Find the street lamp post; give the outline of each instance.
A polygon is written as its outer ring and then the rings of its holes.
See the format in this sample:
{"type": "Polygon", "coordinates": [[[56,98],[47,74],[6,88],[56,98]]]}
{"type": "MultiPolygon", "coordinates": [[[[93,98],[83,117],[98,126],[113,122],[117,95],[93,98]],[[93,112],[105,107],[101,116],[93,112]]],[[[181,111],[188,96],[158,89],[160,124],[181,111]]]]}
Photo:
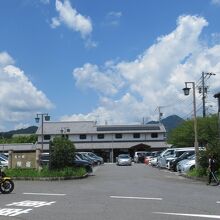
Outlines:
{"type": "Polygon", "coordinates": [[[220,142],[220,92],[216,94],[215,93],[214,98],[217,98],[218,100],[218,125],[219,139],[220,142]]]}
{"type": "Polygon", "coordinates": [[[39,123],[41,119],[41,149],[43,152],[43,138],[44,140],[43,135],[44,131],[43,130],[44,120],[47,121],[51,120],[50,119],[50,115],[49,117],[48,113],[39,113],[37,114],[35,119],[36,123],[39,123]]]}
{"type": "Polygon", "coordinates": [[[198,140],[197,129],[197,125],[196,108],[196,103],[195,86],[195,82],[185,82],[185,88],[183,88],[184,93],[185,95],[189,95],[190,90],[191,89],[187,87],[187,84],[192,84],[193,92],[193,108],[194,124],[194,145],[196,158],[195,159],[195,167],[198,168],[199,164],[199,157],[198,159],[199,153],[198,140]]]}

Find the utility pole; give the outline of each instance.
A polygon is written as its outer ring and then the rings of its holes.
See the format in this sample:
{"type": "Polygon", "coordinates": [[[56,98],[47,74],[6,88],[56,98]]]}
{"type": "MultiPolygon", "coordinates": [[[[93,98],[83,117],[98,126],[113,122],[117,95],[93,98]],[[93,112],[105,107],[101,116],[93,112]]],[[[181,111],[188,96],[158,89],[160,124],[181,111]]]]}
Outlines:
{"type": "Polygon", "coordinates": [[[161,123],[161,119],[163,115],[163,113],[161,111],[162,106],[160,106],[158,107],[159,115],[159,120],[158,118],[159,122],[160,123],[161,123]]]}
{"type": "Polygon", "coordinates": [[[216,94],[215,93],[214,98],[217,98],[218,100],[218,124],[219,138],[219,142],[220,140],[220,92],[216,94]]]}
{"type": "Polygon", "coordinates": [[[202,72],[202,95],[203,109],[203,118],[207,117],[206,116],[205,100],[205,83],[204,76],[204,72],[202,72]]]}
{"type": "Polygon", "coordinates": [[[216,75],[216,74],[209,72],[211,73],[208,73],[202,72],[202,87],[199,87],[199,93],[202,93],[202,97],[203,111],[203,118],[207,117],[206,116],[206,113],[205,100],[207,92],[207,86],[205,84],[205,78],[208,76],[216,75]]]}
{"type": "Polygon", "coordinates": [[[158,109],[158,123],[160,124],[161,123],[161,119],[163,115],[162,111],[161,113],[161,108],[166,106],[159,106],[154,110],[157,111],[158,109]]]}
{"type": "Polygon", "coordinates": [[[161,123],[161,119],[163,115],[163,113],[161,111],[162,107],[163,108],[171,106],[169,105],[165,106],[159,106],[154,110],[157,111],[158,109],[158,122],[161,123]]]}

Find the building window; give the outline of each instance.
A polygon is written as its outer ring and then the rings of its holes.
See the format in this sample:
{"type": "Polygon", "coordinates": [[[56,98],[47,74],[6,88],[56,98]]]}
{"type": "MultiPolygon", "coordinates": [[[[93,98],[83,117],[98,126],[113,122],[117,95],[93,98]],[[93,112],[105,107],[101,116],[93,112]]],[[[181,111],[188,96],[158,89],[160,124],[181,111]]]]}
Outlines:
{"type": "Polygon", "coordinates": [[[134,133],[133,136],[133,138],[140,138],[140,133],[134,133]]]}
{"type": "Polygon", "coordinates": [[[98,134],[97,137],[99,139],[104,139],[104,134],[98,134]]]}
{"type": "Polygon", "coordinates": [[[51,136],[49,135],[44,135],[44,140],[50,140],[51,138],[51,136]]]}
{"type": "Polygon", "coordinates": [[[115,138],[117,139],[121,139],[122,138],[122,134],[121,133],[117,133],[116,135],[115,133],[115,138]]]}
{"type": "Polygon", "coordinates": [[[157,138],[158,137],[158,133],[151,133],[151,138],[157,138]]]}
{"type": "Polygon", "coordinates": [[[80,134],[79,138],[82,139],[86,139],[86,134],[80,134]]]}

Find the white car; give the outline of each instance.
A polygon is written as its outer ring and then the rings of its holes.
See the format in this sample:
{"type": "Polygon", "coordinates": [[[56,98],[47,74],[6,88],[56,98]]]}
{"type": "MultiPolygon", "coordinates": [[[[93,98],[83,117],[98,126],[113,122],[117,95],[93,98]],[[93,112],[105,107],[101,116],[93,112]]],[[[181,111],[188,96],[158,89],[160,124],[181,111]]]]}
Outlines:
{"type": "Polygon", "coordinates": [[[0,154],[0,167],[8,167],[8,159],[4,154],[0,154]]]}
{"type": "Polygon", "coordinates": [[[158,157],[157,159],[157,157],[153,157],[152,159],[151,157],[149,164],[152,166],[157,166],[158,157]]]}

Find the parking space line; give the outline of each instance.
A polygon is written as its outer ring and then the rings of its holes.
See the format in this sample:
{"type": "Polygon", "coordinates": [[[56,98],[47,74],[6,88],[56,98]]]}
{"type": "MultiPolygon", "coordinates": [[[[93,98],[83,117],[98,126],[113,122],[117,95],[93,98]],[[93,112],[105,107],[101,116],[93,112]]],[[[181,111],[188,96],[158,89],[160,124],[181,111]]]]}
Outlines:
{"type": "Polygon", "coordinates": [[[164,200],[161,198],[156,198],[142,197],[133,197],[119,196],[110,196],[110,198],[123,199],[129,199],[144,200],[164,200]]]}
{"type": "Polygon", "coordinates": [[[22,194],[27,195],[36,195],[49,196],[64,196],[67,194],[57,194],[43,193],[29,193],[25,192],[22,194]]]}
{"type": "Polygon", "coordinates": [[[211,215],[199,214],[195,214],[179,213],[174,213],[158,212],[152,212],[155,214],[167,215],[182,216],[196,217],[201,218],[207,218],[220,219],[220,215],[211,215]]]}

